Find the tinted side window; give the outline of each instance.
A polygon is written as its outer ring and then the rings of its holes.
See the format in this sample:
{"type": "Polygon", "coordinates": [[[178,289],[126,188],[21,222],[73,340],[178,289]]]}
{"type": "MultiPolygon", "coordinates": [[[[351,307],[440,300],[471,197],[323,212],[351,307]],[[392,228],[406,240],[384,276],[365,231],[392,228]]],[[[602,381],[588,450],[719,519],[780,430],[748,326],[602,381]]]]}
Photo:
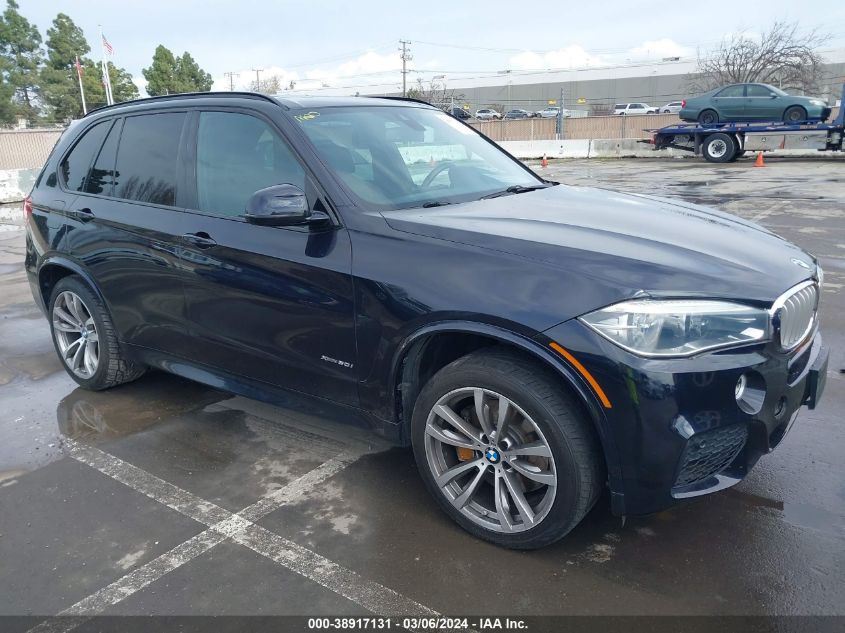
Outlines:
{"type": "Polygon", "coordinates": [[[97,153],[109,128],[111,121],[99,123],[86,131],[71,151],[60,164],[60,169],[64,183],[69,190],[76,191],[82,191],[86,175],[97,153]]]}
{"type": "Polygon", "coordinates": [[[119,120],[111,129],[96,158],[88,173],[84,188],[85,193],[102,194],[111,196],[113,192],[116,154],[121,125],[119,120]]]}
{"type": "Polygon", "coordinates": [[[744,85],[734,85],[726,88],[719,92],[716,96],[721,98],[730,97],[728,98],[743,97],[744,95],[744,85]]]}
{"type": "Polygon", "coordinates": [[[175,204],[177,176],[179,165],[179,148],[180,136],[186,115],[182,113],[163,113],[128,117],[125,119],[116,161],[115,188],[115,196],[124,199],[171,206],[175,204]]]}
{"type": "Polygon", "coordinates": [[[292,184],[305,189],[305,175],[304,170],[285,142],[267,123],[253,116],[238,113],[222,112],[201,112],[197,140],[197,196],[199,210],[227,217],[243,216],[248,199],[258,190],[277,184],[292,184]]]}
{"type": "Polygon", "coordinates": [[[764,86],[760,85],[748,85],[747,88],[747,93],[746,93],[748,97],[770,97],[772,91],[768,88],[764,86]]]}

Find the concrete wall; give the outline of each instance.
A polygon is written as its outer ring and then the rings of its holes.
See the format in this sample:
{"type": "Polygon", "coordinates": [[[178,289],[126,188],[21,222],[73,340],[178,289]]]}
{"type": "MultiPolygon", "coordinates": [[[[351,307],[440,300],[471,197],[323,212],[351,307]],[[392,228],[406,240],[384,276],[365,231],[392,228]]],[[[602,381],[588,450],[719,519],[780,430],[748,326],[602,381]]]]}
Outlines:
{"type": "Polygon", "coordinates": [[[34,169],[22,169],[4,170],[0,169],[0,204],[15,203],[22,201],[31,190],[41,167],[34,169]]]}

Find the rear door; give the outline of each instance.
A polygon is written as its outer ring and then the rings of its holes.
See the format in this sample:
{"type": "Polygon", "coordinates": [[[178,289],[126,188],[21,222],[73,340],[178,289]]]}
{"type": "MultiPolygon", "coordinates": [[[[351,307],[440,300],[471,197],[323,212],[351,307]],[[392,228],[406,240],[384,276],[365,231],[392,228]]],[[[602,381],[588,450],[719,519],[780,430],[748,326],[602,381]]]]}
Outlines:
{"type": "MultiPolygon", "coordinates": [[[[185,306],[179,252],[181,237],[188,227],[179,199],[184,196],[182,166],[186,112],[168,111],[128,116],[110,121],[109,133],[67,211],[69,217],[66,246],[69,254],[88,270],[107,302],[121,341],[182,356],[192,346],[185,321],[185,306]]],[[[74,187],[73,166],[69,176],[60,173],[65,188],[74,187]]]]}
{"type": "Polygon", "coordinates": [[[192,222],[188,234],[200,236],[202,241],[185,238],[183,264],[188,273],[186,298],[195,344],[190,355],[195,361],[249,378],[352,405],[357,405],[356,359],[350,241],[346,230],[337,223],[319,228],[262,226],[247,223],[243,216],[247,201],[255,191],[275,184],[292,184],[304,189],[312,208],[329,211],[326,200],[272,120],[253,110],[224,109],[196,111],[192,116],[192,222]]]}
{"type": "Polygon", "coordinates": [[[745,115],[745,86],[741,84],[725,87],[712,98],[713,104],[719,115],[720,121],[736,121],[743,120],[745,115]]]}

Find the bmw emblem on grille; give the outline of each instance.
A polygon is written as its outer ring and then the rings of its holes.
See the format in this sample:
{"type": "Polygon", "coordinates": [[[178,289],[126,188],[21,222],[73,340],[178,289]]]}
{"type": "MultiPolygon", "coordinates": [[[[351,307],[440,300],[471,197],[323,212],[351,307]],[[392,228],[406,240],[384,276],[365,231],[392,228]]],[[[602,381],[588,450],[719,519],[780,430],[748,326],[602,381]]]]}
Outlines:
{"type": "Polygon", "coordinates": [[[494,464],[499,463],[501,457],[499,451],[493,448],[488,448],[485,453],[485,457],[489,460],[488,461],[494,464]]]}
{"type": "Polygon", "coordinates": [[[791,262],[796,265],[803,268],[809,270],[811,266],[802,260],[795,258],[791,258],[791,262]]]}

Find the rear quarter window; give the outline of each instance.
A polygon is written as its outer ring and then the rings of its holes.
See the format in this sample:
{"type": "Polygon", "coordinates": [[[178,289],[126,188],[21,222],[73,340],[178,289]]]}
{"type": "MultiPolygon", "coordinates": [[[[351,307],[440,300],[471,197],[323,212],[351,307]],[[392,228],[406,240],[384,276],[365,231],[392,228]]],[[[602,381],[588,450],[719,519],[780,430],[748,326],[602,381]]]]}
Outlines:
{"type": "Polygon", "coordinates": [[[110,121],[103,121],[86,130],[61,162],[59,168],[63,182],[66,188],[72,191],[83,191],[85,180],[96,154],[99,150],[112,122],[110,121]]]}

